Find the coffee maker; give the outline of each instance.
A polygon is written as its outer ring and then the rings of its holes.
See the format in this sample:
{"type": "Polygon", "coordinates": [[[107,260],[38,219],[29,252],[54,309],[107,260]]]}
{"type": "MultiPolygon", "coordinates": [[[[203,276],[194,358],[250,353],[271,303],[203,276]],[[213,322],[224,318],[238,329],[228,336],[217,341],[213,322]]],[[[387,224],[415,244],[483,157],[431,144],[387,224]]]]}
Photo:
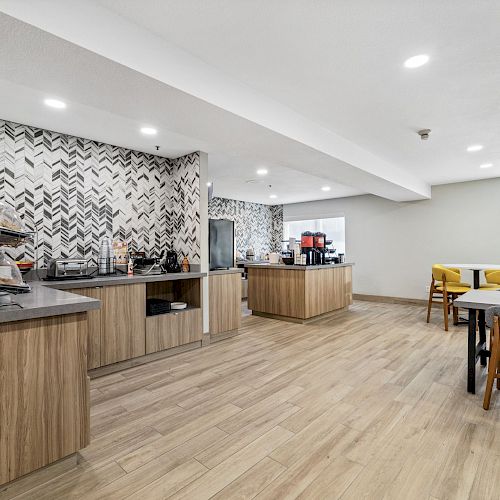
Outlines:
{"type": "Polygon", "coordinates": [[[176,273],[181,272],[181,268],[178,259],[177,253],[173,250],[168,250],[166,254],[165,262],[164,263],[164,267],[167,273],[176,273]]]}
{"type": "Polygon", "coordinates": [[[321,232],[315,232],[313,238],[313,244],[314,248],[313,255],[313,265],[324,265],[326,262],[326,250],[325,246],[326,238],[326,234],[321,232]]]}
{"type": "Polygon", "coordinates": [[[306,260],[305,265],[313,265],[314,241],[314,237],[313,233],[309,231],[306,231],[301,234],[301,254],[306,255],[306,260]]]}

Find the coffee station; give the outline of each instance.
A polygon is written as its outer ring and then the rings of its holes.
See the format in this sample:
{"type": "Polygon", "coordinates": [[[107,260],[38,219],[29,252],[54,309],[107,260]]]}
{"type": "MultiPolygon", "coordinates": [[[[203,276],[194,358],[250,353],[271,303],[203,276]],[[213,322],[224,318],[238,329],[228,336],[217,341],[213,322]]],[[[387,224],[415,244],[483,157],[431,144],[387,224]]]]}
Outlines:
{"type": "Polygon", "coordinates": [[[248,307],[254,315],[298,323],[305,323],[339,310],[346,310],[352,303],[352,263],[346,263],[343,254],[337,254],[332,242],[325,233],[306,231],[301,234],[300,242],[293,238],[285,242],[286,247],[281,254],[271,252],[268,262],[245,262],[248,279],[248,307]]]}
{"type": "Polygon", "coordinates": [[[337,254],[333,240],[328,240],[326,234],[322,232],[316,232],[306,231],[301,234],[300,241],[296,241],[296,239],[292,237],[288,240],[283,241],[284,248],[281,254],[281,260],[284,265],[303,265],[305,266],[333,264],[344,263],[344,253],[337,254]]]}
{"type": "MultiPolygon", "coordinates": [[[[124,256],[113,252],[110,239],[101,244],[96,266],[90,266],[88,260],[76,257],[49,259],[46,269],[33,269],[23,277],[18,266],[8,253],[29,238],[37,240],[34,234],[25,232],[20,224],[17,228],[0,227],[0,368],[0,392],[4,411],[0,412],[0,428],[9,430],[2,438],[2,446],[12,442],[6,460],[6,468],[0,470],[0,485],[74,453],[90,443],[90,379],[186,351],[201,347],[203,338],[202,313],[202,280],[207,274],[191,271],[186,261],[179,263],[176,252],[169,251],[157,258],[134,254],[128,254],[126,265],[118,266],[117,261],[124,256]],[[28,442],[32,451],[28,460],[24,447],[28,442]],[[27,434],[26,425],[32,430],[27,434]]],[[[20,221],[13,210],[0,207],[3,212],[20,221]]]]}

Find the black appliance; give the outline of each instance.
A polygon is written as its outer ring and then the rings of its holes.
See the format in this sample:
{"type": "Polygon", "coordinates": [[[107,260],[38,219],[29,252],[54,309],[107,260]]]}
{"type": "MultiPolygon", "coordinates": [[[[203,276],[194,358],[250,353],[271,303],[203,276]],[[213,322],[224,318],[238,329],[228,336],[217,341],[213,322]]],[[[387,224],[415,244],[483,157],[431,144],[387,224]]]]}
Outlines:
{"type": "Polygon", "coordinates": [[[133,270],[134,274],[143,275],[157,275],[165,273],[165,270],[162,264],[162,259],[164,252],[162,251],[159,258],[151,257],[146,257],[145,252],[134,252],[130,254],[131,259],[133,259],[133,270]]]}
{"type": "Polygon", "coordinates": [[[166,256],[165,260],[164,267],[167,273],[177,273],[181,272],[181,268],[179,263],[178,260],[177,252],[173,250],[168,250],[166,256]]]}
{"type": "Polygon", "coordinates": [[[234,222],[226,219],[209,219],[209,258],[210,270],[230,268],[234,266],[234,222]]]}
{"type": "Polygon", "coordinates": [[[168,313],[171,311],[171,302],[167,300],[158,298],[146,298],[146,312],[147,316],[151,316],[156,315],[168,313]]]}

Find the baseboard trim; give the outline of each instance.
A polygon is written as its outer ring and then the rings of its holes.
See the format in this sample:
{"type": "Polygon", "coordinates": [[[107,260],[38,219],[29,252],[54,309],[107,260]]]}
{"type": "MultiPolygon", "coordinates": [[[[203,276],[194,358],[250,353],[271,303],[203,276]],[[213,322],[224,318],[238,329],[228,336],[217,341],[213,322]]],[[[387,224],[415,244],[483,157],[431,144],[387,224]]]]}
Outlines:
{"type": "Polygon", "coordinates": [[[226,339],[234,337],[242,333],[239,329],[235,329],[215,334],[211,334],[210,337],[210,343],[213,344],[226,339]]]}
{"type": "MultiPolygon", "coordinates": [[[[8,490],[25,481],[29,477],[36,478],[37,474],[43,474],[43,471],[57,466],[57,470],[59,474],[63,474],[77,467],[80,462],[81,457],[78,452],[76,452],[50,463],[16,478],[6,483],[1,483],[0,488],[1,494],[10,493],[8,490]]],[[[30,490],[26,490],[24,493],[28,492],[30,490]]],[[[34,481],[30,478],[30,482],[34,481]]],[[[14,495],[12,498],[18,495],[14,495]]]]}
{"type": "Polygon", "coordinates": [[[410,305],[427,306],[428,301],[423,299],[416,299],[396,297],[384,296],[375,295],[359,294],[353,294],[353,298],[354,300],[374,302],[393,304],[410,305]]]}
{"type": "Polygon", "coordinates": [[[305,319],[298,318],[278,315],[274,314],[257,311],[252,311],[252,315],[262,317],[269,319],[273,319],[287,322],[291,323],[302,324],[308,324],[318,320],[330,317],[348,310],[349,306],[344,307],[318,315],[305,319]]]}
{"type": "Polygon", "coordinates": [[[166,358],[185,352],[200,348],[202,345],[202,341],[196,341],[194,342],[164,350],[138,357],[93,369],[88,371],[88,376],[93,379],[138,366],[166,358]]]}

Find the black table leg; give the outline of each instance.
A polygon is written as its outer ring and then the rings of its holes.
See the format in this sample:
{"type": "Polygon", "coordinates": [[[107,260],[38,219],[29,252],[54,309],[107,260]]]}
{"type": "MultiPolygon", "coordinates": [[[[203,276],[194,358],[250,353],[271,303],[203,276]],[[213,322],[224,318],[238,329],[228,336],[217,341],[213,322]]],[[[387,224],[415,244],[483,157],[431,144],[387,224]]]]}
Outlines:
{"type": "Polygon", "coordinates": [[[478,313],[479,335],[479,342],[481,350],[480,353],[480,361],[482,366],[486,366],[487,355],[486,354],[486,335],[485,314],[485,310],[479,310],[478,313]]]}
{"type": "Polygon", "coordinates": [[[475,377],[476,355],[476,309],[469,309],[468,339],[468,370],[467,389],[469,393],[475,394],[475,377]]]}
{"type": "Polygon", "coordinates": [[[473,272],[473,288],[475,289],[479,289],[480,285],[480,272],[478,269],[474,269],[473,272]]]}

